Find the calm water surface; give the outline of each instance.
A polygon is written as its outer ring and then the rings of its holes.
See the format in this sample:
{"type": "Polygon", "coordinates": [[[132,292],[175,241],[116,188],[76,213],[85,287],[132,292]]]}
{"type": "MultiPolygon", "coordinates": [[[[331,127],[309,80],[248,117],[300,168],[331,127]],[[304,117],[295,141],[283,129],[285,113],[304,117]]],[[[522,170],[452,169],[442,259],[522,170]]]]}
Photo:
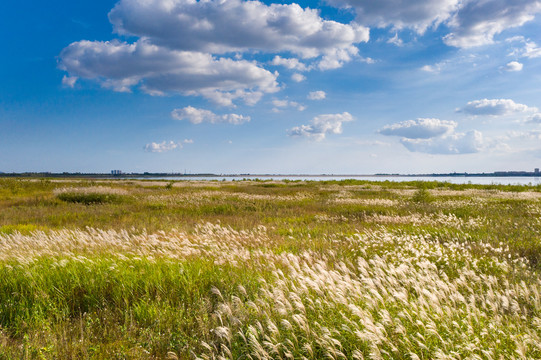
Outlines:
{"type": "Polygon", "coordinates": [[[447,182],[455,184],[479,184],[530,185],[536,185],[541,184],[541,177],[481,177],[449,176],[439,176],[435,177],[427,176],[344,176],[337,175],[319,176],[292,176],[270,175],[268,176],[182,176],[160,177],[146,177],[140,179],[155,180],[196,180],[219,181],[229,181],[252,180],[258,179],[263,180],[295,180],[318,181],[341,180],[349,179],[373,181],[393,181],[397,182],[412,181],[432,181],[447,182]]]}

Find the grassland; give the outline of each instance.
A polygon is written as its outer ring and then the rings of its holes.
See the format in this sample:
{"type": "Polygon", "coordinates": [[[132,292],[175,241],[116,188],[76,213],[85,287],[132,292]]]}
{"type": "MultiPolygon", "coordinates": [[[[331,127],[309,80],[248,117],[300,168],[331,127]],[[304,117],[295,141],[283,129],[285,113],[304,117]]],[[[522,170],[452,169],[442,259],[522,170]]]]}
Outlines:
{"type": "Polygon", "coordinates": [[[541,359],[541,188],[532,186],[458,185],[442,183],[374,183],[361,181],[295,182],[287,181],[197,182],[16,179],[0,179],[0,359],[443,359],[541,359]]]}

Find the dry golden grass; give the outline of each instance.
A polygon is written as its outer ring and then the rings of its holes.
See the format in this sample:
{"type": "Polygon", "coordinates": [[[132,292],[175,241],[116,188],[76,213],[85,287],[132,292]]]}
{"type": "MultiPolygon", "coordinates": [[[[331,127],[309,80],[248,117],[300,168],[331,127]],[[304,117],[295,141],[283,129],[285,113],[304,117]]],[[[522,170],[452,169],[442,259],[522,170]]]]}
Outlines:
{"type": "Polygon", "coordinates": [[[458,188],[448,185],[428,189],[418,184],[243,182],[199,182],[103,181],[87,182],[12,181],[0,181],[0,359],[118,358],[127,359],[246,359],[541,359],[541,219],[541,202],[535,187],[517,193],[507,188],[458,188]]]}

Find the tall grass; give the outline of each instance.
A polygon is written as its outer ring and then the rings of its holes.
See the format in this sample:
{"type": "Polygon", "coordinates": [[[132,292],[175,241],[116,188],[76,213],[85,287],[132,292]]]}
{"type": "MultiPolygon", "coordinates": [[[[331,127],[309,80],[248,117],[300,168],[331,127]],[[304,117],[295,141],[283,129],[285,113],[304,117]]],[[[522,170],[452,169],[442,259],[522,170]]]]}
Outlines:
{"type": "Polygon", "coordinates": [[[358,359],[541,359],[541,195],[535,187],[457,186],[437,183],[427,185],[359,182],[173,182],[70,182],[4,180],[0,182],[0,359],[287,359],[353,358],[358,359]],[[98,195],[120,197],[116,200],[91,200],[98,195]]]}

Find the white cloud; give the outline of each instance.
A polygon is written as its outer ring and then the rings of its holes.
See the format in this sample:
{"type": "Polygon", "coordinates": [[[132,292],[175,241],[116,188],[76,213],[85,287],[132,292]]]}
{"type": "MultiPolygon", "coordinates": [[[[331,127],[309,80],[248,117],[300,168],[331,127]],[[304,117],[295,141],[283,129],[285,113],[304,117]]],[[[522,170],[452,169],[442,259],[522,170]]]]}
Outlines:
{"type": "Polygon", "coordinates": [[[192,139],[184,139],[183,142],[185,144],[193,144],[194,142],[194,140],[192,139]]]}
{"type": "Polygon", "coordinates": [[[379,132],[380,134],[390,136],[399,136],[411,139],[426,139],[439,136],[453,132],[457,125],[457,123],[453,121],[449,121],[431,118],[419,118],[415,120],[410,120],[384,126],[379,132]]]}
{"type": "Polygon", "coordinates": [[[541,113],[537,113],[532,115],[527,118],[527,122],[532,123],[541,123],[541,113]]]}
{"type": "Polygon", "coordinates": [[[437,65],[425,65],[420,68],[420,70],[427,72],[434,73],[439,73],[441,69],[441,67],[436,64],[437,65]]]}
{"type": "MultiPolygon", "coordinates": [[[[284,66],[295,71],[307,71],[317,66],[321,69],[338,68],[358,53],[355,44],[369,41],[369,29],[356,23],[345,24],[321,18],[317,9],[302,8],[297,4],[275,4],[267,5],[259,1],[219,0],[196,1],[188,0],[120,0],[110,12],[109,17],[116,33],[124,37],[133,36],[138,38],[133,44],[114,40],[109,42],[93,41],[77,41],[65,48],[59,56],[59,67],[69,73],[63,80],[63,85],[72,86],[78,78],[96,81],[104,87],[121,92],[130,92],[137,87],[152,95],[163,95],[173,92],[189,95],[202,96],[220,105],[234,106],[234,101],[239,99],[250,105],[255,105],[264,94],[278,91],[277,72],[271,73],[255,62],[242,59],[242,52],[284,53],[288,52],[305,59],[314,59],[314,64],[309,66],[294,58],[275,57],[271,64],[284,66]]],[[[293,74],[293,81],[300,82],[306,78],[300,74],[293,74]]]]}
{"type": "Polygon", "coordinates": [[[483,136],[479,131],[474,130],[464,133],[454,133],[446,136],[427,139],[414,139],[402,138],[401,142],[409,151],[433,154],[462,154],[477,153],[483,149],[483,136]]]}
{"type": "Polygon", "coordinates": [[[76,76],[68,76],[64,75],[62,79],[62,85],[66,86],[67,87],[74,88],[75,85],[78,79],[78,77],[76,76]]]}
{"type": "Polygon", "coordinates": [[[529,131],[510,131],[501,139],[506,140],[518,139],[521,140],[541,140],[541,131],[537,130],[531,130],[529,131]]]}
{"type": "Polygon", "coordinates": [[[395,46],[399,46],[397,47],[403,46],[403,40],[398,37],[398,33],[394,33],[396,34],[391,38],[387,40],[387,43],[397,45],[395,46]]]}
{"type": "Polygon", "coordinates": [[[376,63],[376,60],[372,59],[374,58],[366,57],[359,57],[359,61],[363,62],[367,64],[372,64],[376,63]]]}
{"type": "Polygon", "coordinates": [[[525,43],[525,44],[522,56],[529,58],[536,58],[541,57],[541,47],[538,47],[537,44],[531,41],[529,41],[525,43]]]}
{"type": "Polygon", "coordinates": [[[514,72],[521,71],[523,68],[523,64],[516,61],[511,61],[503,68],[505,71],[514,72]]]}
{"type": "Polygon", "coordinates": [[[523,41],[526,39],[521,35],[516,35],[518,36],[513,36],[505,39],[505,42],[512,42],[519,41],[523,41]]]}
{"type": "MultiPolygon", "coordinates": [[[[326,0],[330,5],[343,8],[352,8],[356,14],[357,21],[362,24],[380,27],[392,27],[392,30],[400,30],[408,27],[420,34],[424,33],[429,27],[435,28],[444,23],[450,31],[443,39],[448,46],[466,48],[494,43],[494,37],[507,29],[521,26],[527,22],[533,20],[536,15],[541,12],[541,0],[516,0],[512,1],[500,0],[407,0],[326,0]]],[[[398,36],[394,36],[389,42],[394,43],[399,41],[398,36]]]]}
{"type": "Polygon", "coordinates": [[[272,101],[272,102],[275,107],[286,107],[288,106],[290,102],[287,100],[280,100],[276,99],[272,101]]]}
{"type": "MultiPolygon", "coordinates": [[[[358,56],[358,48],[354,46],[350,46],[345,48],[336,49],[324,55],[318,65],[319,70],[325,70],[336,69],[342,67],[346,63],[352,60],[353,58],[358,56]]],[[[371,63],[372,59],[368,58],[363,60],[368,63],[371,63]]]]}
{"type": "Polygon", "coordinates": [[[250,121],[252,119],[248,116],[241,115],[235,114],[226,114],[221,116],[217,122],[225,122],[230,124],[239,125],[250,121]]]}
{"type": "Polygon", "coordinates": [[[222,123],[227,123],[235,125],[239,125],[250,121],[252,119],[248,116],[246,116],[235,114],[230,114],[218,115],[208,110],[203,109],[199,109],[190,106],[180,109],[176,109],[171,112],[172,119],[181,120],[187,120],[194,124],[200,124],[206,122],[213,124],[222,123]]]}
{"type": "Polygon", "coordinates": [[[307,97],[310,100],[322,100],[326,98],[326,94],[325,92],[320,90],[321,91],[314,91],[309,93],[307,97]]]}
{"type": "Polygon", "coordinates": [[[101,42],[81,41],[73,43],[63,50],[60,55],[60,67],[72,76],[95,80],[105,87],[120,91],[130,91],[135,85],[140,85],[143,90],[152,94],[159,94],[169,92],[178,92],[188,95],[202,95],[212,100],[220,95],[227,97],[228,101],[217,101],[218,103],[231,105],[232,100],[238,98],[250,98],[251,94],[271,93],[279,90],[276,80],[277,75],[258,66],[254,63],[243,60],[238,61],[226,58],[216,58],[209,54],[194,52],[170,50],[151,44],[143,39],[132,44],[115,41],[109,42],[101,42]]]}
{"type": "Polygon", "coordinates": [[[289,135],[295,137],[305,137],[320,141],[325,139],[327,133],[338,134],[342,134],[342,123],[352,121],[353,119],[352,115],[347,112],[340,114],[325,114],[317,116],[313,118],[310,125],[303,125],[293,128],[288,131],[289,135]]]}
{"type": "Polygon", "coordinates": [[[198,92],[203,96],[218,105],[232,107],[236,107],[233,102],[235,100],[240,99],[247,105],[252,106],[258,103],[264,94],[262,91],[258,91],[254,90],[249,91],[238,89],[234,91],[226,92],[215,90],[209,89],[211,90],[203,90],[198,92]]]}
{"type": "Polygon", "coordinates": [[[466,1],[457,13],[454,14],[447,23],[453,31],[444,37],[444,41],[447,45],[465,48],[494,43],[494,36],[502,32],[507,29],[521,26],[525,23],[534,19],[535,15],[541,11],[541,1],[537,0],[518,0],[514,1],[494,0],[488,0],[484,1],[466,1]]]}
{"type": "Polygon", "coordinates": [[[506,39],[506,42],[519,42],[523,44],[521,48],[516,48],[508,55],[515,56],[519,56],[529,58],[536,58],[541,57],[541,48],[534,42],[528,39],[526,39],[522,36],[517,36],[506,39]]]}
{"type": "Polygon", "coordinates": [[[221,0],[196,1],[188,0],[121,0],[109,14],[109,18],[116,32],[122,35],[132,35],[150,39],[155,44],[175,49],[206,52],[215,54],[256,50],[267,52],[290,52],[305,58],[311,58],[330,53],[357,43],[369,41],[369,29],[355,23],[345,24],[323,19],[319,16],[318,10],[301,8],[298,4],[275,4],[267,5],[259,1],[221,0]]]}
{"type": "Polygon", "coordinates": [[[194,124],[199,124],[205,122],[215,123],[219,117],[216,114],[209,110],[202,109],[198,109],[191,106],[180,109],[174,109],[171,113],[172,118],[178,120],[187,120],[194,124]]]}
{"type": "Polygon", "coordinates": [[[331,5],[344,8],[354,8],[359,23],[381,27],[393,26],[398,29],[407,28],[411,28],[419,33],[423,33],[428,27],[438,24],[447,19],[457,7],[460,1],[456,0],[407,0],[402,1],[392,0],[325,0],[331,5]]]}
{"type": "Polygon", "coordinates": [[[295,108],[299,111],[303,111],[307,108],[305,106],[294,101],[290,101],[286,99],[283,100],[275,99],[271,102],[274,106],[273,112],[280,112],[280,109],[282,109],[290,107],[295,108]]]}
{"type": "Polygon", "coordinates": [[[516,103],[510,99],[482,99],[468,102],[466,106],[461,109],[457,109],[457,111],[476,116],[480,115],[497,116],[501,116],[518,113],[536,112],[539,110],[534,107],[528,107],[527,105],[516,103]]]}
{"type": "Polygon", "coordinates": [[[160,143],[157,143],[153,142],[145,145],[144,149],[148,152],[161,153],[170,151],[174,150],[178,148],[182,148],[182,144],[171,141],[167,142],[168,141],[164,141],[160,143]]]}
{"type": "Polygon", "coordinates": [[[301,82],[307,79],[306,78],[304,75],[303,75],[299,73],[296,73],[291,76],[291,79],[296,82],[301,82]]]}
{"type": "Polygon", "coordinates": [[[272,65],[278,66],[282,66],[288,69],[293,70],[302,71],[306,71],[310,69],[306,66],[307,65],[294,58],[284,58],[277,55],[276,55],[270,63],[272,65]]]}
{"type": "Polygon", "coordinates": [[[380,134],[390,136],[401,136],[400,142],[410,151],[434,154],[462,154],[478,152],[483,149],[483,135],[478,131],[474,130],[463,133],[454,132],[458,124],[453,121],[448,121],[430,118],[419,118],[415,120],[405,121],[386,126],[378,131],[380,134]]]}

